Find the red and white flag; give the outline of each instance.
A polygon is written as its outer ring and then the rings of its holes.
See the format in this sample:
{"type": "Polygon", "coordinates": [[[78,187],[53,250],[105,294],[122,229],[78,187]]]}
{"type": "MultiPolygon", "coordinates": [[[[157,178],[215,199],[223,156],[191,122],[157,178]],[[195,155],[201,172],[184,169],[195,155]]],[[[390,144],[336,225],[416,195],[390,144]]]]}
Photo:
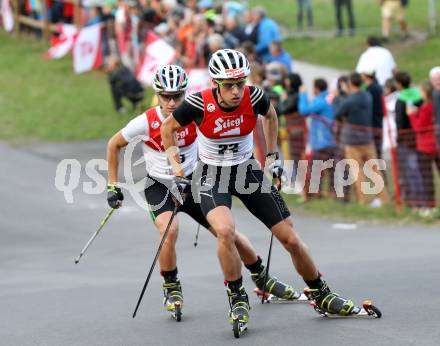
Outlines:
{"type": "Polygon", "coordinates": [[[4,29],[8,32],[12,32],[14,25],[14,18],[10,4],[10,0],[1,0],[1,10],[3,25],[4,29]]]}
{"type": "Polygon", "coordinates": [[[63,57],[70,52],[73,47],[75,38],[78,32],[77,28],[73,25],[69,24],[57,24],[57,32],[60,34],[57,36],[53,36],[51,42],[51,46],[48,51],[45,55],[46,58],[51,59],[59,59],[63,57]]]}
{"type": "Polygon", "coordinates": [[[165,41],[159,37],[155,33],[151,32],[147,32],[145,53],[142,65],[137,75],[137,79],[142,83],[146,85],[151,85],[153,80],[154,74],[159,67],[169,64],[174,60],[176,54],[175,49],[171,46],[165,41]]]}
{"type": "Polygon", "coordinates": [[[209,73],[207,69],[203,69],[197,68],[195,69],[187,70],[188,76],[188,87],[186,91],[186,94],[190,94],[202,91],[203,90],[210,87],[210,83],[211,79],[209,73]]]}
{"type": "Polygon", "coordinates": [[[101,24],[97,24],[81,29],[79,32],[74,42],[73,51],[73,62],[74,72],[78,74],[100,67],[102,63],[101,36],[101,24]]]}

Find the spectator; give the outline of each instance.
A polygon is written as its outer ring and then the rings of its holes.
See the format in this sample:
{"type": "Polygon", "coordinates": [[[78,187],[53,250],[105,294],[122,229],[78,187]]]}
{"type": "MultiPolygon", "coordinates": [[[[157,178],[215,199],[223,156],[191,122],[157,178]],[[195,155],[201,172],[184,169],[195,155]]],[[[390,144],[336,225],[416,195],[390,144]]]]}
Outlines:
{"type": "Polygon", "coordinates": [[[99,24],[102,20],[102,12],[101,7],[98,7],[94,6],[89,9],[88,17],[88,21],[85,24],[85,26],[91,26],[97,24],[99,24]]]}
{"type": "Polygon", "coordinates": [[[382,158],[382,135],[384,111],[384,107],[383,90],[376,80],[374,71],[363,71],[361,75],[362,79],[366,86],[366,90],[370,93],[372,100],[372,107],[373,115],[372,122],[374,142],[375,143],[377,158],[382,158]]]}
{"type": "Polygon", "coordinates": [[[130,53],[131,53],[131,33],[132,25],[129,10],[129,2],[125,2],[124,0],[118,0],[117,8],[115,14],[115,33],[118,45],[118,50],[121,56],[122,62],[124,65],[129,67],[132,69],[134,68],[130,53]]]}
{"type": "Polygon", "coordinates": [[[267,61],[268,62],[279,62],[286,66],[288,73],[291,73],[293,69],[293,63],[292,58],[289,53],[285,51],[282,47],[282,46],[281,42],[277,41],[273,41],[270,46],[270,55],[267,61]]]}
{"type": "Polygon", "coordinates": [[[342,18],[342,12],[344,6],[347,10],[348,20],[349,32],[350,36],[354,36],[355,34],[355,23],[353,11],[352,1],[350,0],[334,0],[335,11],[336,15],[337,29],[336,36],[342,36],[344,30],[344,26],[342,18]]]}
{"type": "Polygon", "coordinates": [[[302,84],[302,79],[300,75],[296,73],[289,73],[287,77],[285,78],[284,82],[285,88],[285,92],[281,98],[281,102],[279,107],[282,114],[289,114],[298,112],[299,95],[299,90],[302,84]]]}
{"type": "Polygon", "coordinates": [[[287,187],[282,190],[291,193],[298,193],[302,191],[302,187],[294,186],[293,181],[294,181],[297,176],[297,168],[299,160],[303,159],[305,154],[306,144],[305,133],[306,135],[306,120],[298,113],[299,93],[299,88],[303,83],[300,75],[295,73],[291,73],[284,79],[285,91],[281,97],[281,101],[278,108],[281,114],[283,114],[286,123],[289,159],[294,161],[292,173],[290,177],[288,177],[287,187]]]}
{"type": "Polygon", "coordinates": [[[382,28],[383,42],[388,42],[391,28],[391,21],[393,17],[399,22],[401,35],[401,41],[405,40],[409,37],[408,33],[407,24],[405,18],[405,9],[402,4],[402,0],[381,0],[381,6],[382,28]]]}
{"type": "Polygon", "coordinates": [[[258,32],[257,43],[255,49],[259,58],[263,61],[267,61],[270,55],[269,51],[270,45],[273,41],[280,41],[281,37],[280,36],[278,25],[271,19],[266,16],[266,10],[262,7],[257,7],[253,9],[254,18],[258,26],[258,32]]]}
{"type": "Polygon", "coordinates": [[[264,88],[266,93],[276,109],[277,109],[277,114],[281,115],[278,109],[278,105],[284,92],[284,84],[283,86],[284,79],[287,74],[287,70],[285,66],[278,62],[270,62],[265,67],[265,75],[266,79],[263,83],[264,88]]]}
{"type": "Polygon", "coordinates": [[[253,44],[257,44],[258,40],[258,36],[259,26],[255,19],[254,12],[250,9],[249,9],[245,11],[244,16],[245,28],[244,26],[245,40],[249,41],[253,43],[253,44]]]}
{"type": "Polygon", "coordinates": [[[321,178],[321,174],[329,174],[329,191],[330,195],[335,196],[334,183],[334,169],[324,169],[321,163],[330,160],[334,160],[336,146],[332,131],[334,118],[332,107],[328,101],[329,95],[327,82],[323,79],[319,78],[314,80],[314,90],[313,88],[314,99],[309,102],[305,87],[300,87],[298,111],[303,117],[312,116],[309,125],[309,142],[312,152],[308,167],[308,172],[306,182],[306,197],[312,197],[311,193],[318,193],[319,197],[322,191],[321,178]],[[314,191],[316,185],[318,185],[318,191],[314,191]]]}
{"type": "Polygon", "coordinates": [[[396,147],[396,138],[397,134],[396,125],[396,114],[395,110],[396,102],[398,98],[398,93],[396,85],[394,79],[388,79],[385,83],[384,89],[385,109],[383,129],[383,137],[382,152],[384,153],[396,147]]]}
{"type": "MultiPolygon", "coordinates": [[[[360,204],[365,205],[368,203],[366,195],[362,192],[362,183],[365,179],[364,166],[367,161],[373,159],[377,159],[371,128],[372,124],[372,101],[369,93],[361,90],[362,79],[359,73],[352,73],[349,78],[349,95],[336,110],[335,117],[338,120],[343,121],[341,132],[341,142],[344,146],[345,158],[354,160],[358,163],[359,171],[359,175],[356,180],[355,185],[357,197],[360,204]]],[[[390,201],[386,190],[384,187],[378,194],[378,198],[376,198],[370,203],[370,207],[379,207],[390,201]]],[[[378,171],[376,165],[371,169],[376,173],[375,177],[383,177],[378,171]]],[[[380,184],[377,180],[373,180],[374,185],[380,184]]]]}
{"type": "Polygon", "coordinates": [[[243,15],[246,9],[245,5],[241,3],[234,1],[225,1],[227,2],[223,2],[223,16],[226,17],[232,17],[239,21],[243,20],[243,15]]]}
{"type": "Polygon", "coordinates": [[[311,0],[297,0],[297,4],[298,8],[297,13],[297,26],[298,30],[302,30],[303,26],[303,15],[306,11],[307,13],[307,19],[308,27],[311,28],[313,27],[313,16],[312,5],[311,0]]]}
{"type": "Polygon", "coordinates": [[[207,37],[207,45],[209,53],[205,58],[205,61],[208,61],[213,53],[220,49],[226,48],[225,47],[225,41],[221,34],[214,33],[207,37]]]}
{"type": "Polygon", "coordinates": [[[246,36],[244,31],[242,27],[240,27],[235,17],[229,16],[225,18],[225,35],[228,35],[234,38],[237,43],[236,44],[234,48],[246,41],[246,36]]]}
{"type": "Polygon", "coordinates": [[[415,133],[412,127],[406,111],[408,106],[421,104],[421,97],[419,91],[411,87],[411,76],[406,72],[401,71],[396,73],[395,79],[397,88],[399,92],[398,100],[396,102],[397,153],[398,163],[399,183],[403,193],[403,197],[407,205],[413,207],[418,207],[423,206],[418,203],[423,194],[423,182],[420,171],[416,149],[415,133]]]}
{"type": "Polygon", "coordinates": [[[407,111],[411,124],[416,133],[416,147],[418,155],[421,173],[423,181],[423,194],[420,199],[420,204],[426,208],[421,211],[423,215],[428,215],[435,206],[435,190],[433,170],[433,163],[437,166],[438,171],[440,172],[440,156],[436,144],[436,140],[434,130],[434,119],[432,97],[433,91],[433,87],[430,81],[425,81],[421,83],[420,88],[423,100],[423,104],[419,108],[408,106],[407,111]]]}
{"type": "Polygon", "coordinates": [[[108,59],[107,68],[108,78],[110,85],[115,109],[120,113],[124,113],[125,111],[121,100],[125,97],[131,101],[134,109],[137,109],[141,104],[144,98],[144,90],[142,86],[131,71],[131,70],[122,65],[118,57],[114,56],[110,56],[108,59]]]}
{"type": "MultiPolygon", "coordinates": [[[[334,114],[345,101],[349,95],[349,91],[348,84],[349,80],[348,76],[342,75],[336,82],[336,87],[333,92],[332,99],[332,106],[334,114]]],[[[336,150],[335,157],[335,161],[338,162],[345,158],[344,150],[344,146],[341,141],[341,133],[342,125],[341,121],[335,121],[334,132],[335,141],[337,145],[336,150]]],[[[343,191],[343,195],[341,201],[344,203],[348,203],[350,200],[350,186],[346,185],[340,184],[340,182],[335,180],[335,182],[338,186],[343,191]]],[[[349,177],[349,170],[346,166],[343,177],[346,182],[349,177]]]]}
{"type": "Polygon", "coordinates": [[[367,42],[368,47],[366,51],[360,56],[356,69],[359,74],[363,71],[375,71],[375,75],[377,80],[382,87],[386,80],[392,77],[394,73],[396,68],[396,64],[394,59],[391,53],[387,48],[381,47],[380,40],[375,37],[368,37],[367,42]]]}
{"type": "Polygon", "coordinates": [[[440,152],[440,65],[431,69],[430,74],[430,79],[432,84],[434,88],[433,95],[434,117],[434,122],[436,133],[436,138],[437,148],[440,152]]]}

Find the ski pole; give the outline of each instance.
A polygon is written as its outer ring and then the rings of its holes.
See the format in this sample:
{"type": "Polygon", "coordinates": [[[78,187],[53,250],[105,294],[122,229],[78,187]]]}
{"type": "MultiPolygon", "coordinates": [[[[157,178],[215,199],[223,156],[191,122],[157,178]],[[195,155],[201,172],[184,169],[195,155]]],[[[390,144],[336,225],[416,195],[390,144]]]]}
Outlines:
{"type": "MultiPolygon", "coordinates": [[[[267,280],[269,273],[269,269],[270,265],[271,255],[273,240],[273,233],[271,230],[271,236],[270,243],[267,260],[266,267],[266,269],[264,277],[263,291],[261,303],[264,304],[266,290],[266,286],[267,280]]],[[[281,183],[282,179],[279,179],[279,183],[277,185],[277,190],[279,191],[281,187],[281,183]]]]}
{"type": "Polygon", "coordinates": [[[198,240],[200,228],[200,224],[198,224],[198,226],[196,234],[194,243],[194,247],[197,247],[198,243],[198,240]]]}
{"type": "Polygon", "coordinates": [[[167,236],[172,222],[174,218],[177,213],[178,207],[178,205],[176,204],[162,238],[151,266],[147,277],[140,295],[135,309],[132,317],[135,318],[136,316],[137,311],[141,302],[146,289],[157,261],[162,247],[167,236]]]}
{"type": "Polygon", "coordinates": [[[261,303],[264,304],[266,289],[267,280],[268,276],[270,263],[271,255],[273,240],[273,232],[271,232],[271,236],[270,243],[267,260],[265,273],[264,278],[263,291],[261,303]]]}
{"type": "Polygon", "coordinates": [[[95,232],[86,244],[79,255],[75,260],[75,264],[78,264],[79,261],[90,245],[99,233],[106,223],[114,211],[116,209],[112,208],[111,208],[109,212],[107,214],[105,218],[101,221],[101,225],[100,226],[95,232]]]}

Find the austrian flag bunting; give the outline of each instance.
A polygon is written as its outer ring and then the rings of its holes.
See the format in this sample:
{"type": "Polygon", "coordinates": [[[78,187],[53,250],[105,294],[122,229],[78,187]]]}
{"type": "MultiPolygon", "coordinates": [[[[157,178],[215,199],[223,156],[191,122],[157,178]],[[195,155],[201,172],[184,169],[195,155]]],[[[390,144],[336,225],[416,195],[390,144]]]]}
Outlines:
{"type": "Polygon", "coordinates": [[[53,59],[59,59],[63,57],[71,51],[74,44],[74,41],[78,31],[74,25],[68,24],[57,24],[56,28],[59,35],[52,38],[51,47],[45,55],[46,58],[53,59]]]}
{"type": "Polygon", "coordinates": [[[151,85],[155,71],[161,66],[171,63],[175,57],[175,49],[171,46],[164,40],[159,37],[151,31],[147,33],[146,41],[146,45],[144,59],[141,67],[137,75],[138,80],[145,85],[151,85]]]}
{"type": "Polygon", "coordinates": [[[73,58],[74,72],[78,74],[95,69],[101,66],[102,62],[101,37],[101,27],[100,24],[98,24],[81,29],[75,40],[73,48],[73,58]]]}
{"type": "Polygon", "coordinates": [[[13,14],[10,3],[10,0],[0,0],[1,4],[1,12],[3,24],[4,29],[8,32],[12,32],[14,25],[14,19],[13,14]]]}

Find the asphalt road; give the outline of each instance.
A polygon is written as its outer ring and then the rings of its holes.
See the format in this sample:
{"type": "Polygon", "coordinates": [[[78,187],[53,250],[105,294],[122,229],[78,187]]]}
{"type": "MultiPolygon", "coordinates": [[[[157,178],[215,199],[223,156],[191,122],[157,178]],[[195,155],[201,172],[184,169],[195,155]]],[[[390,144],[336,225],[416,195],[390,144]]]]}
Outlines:
{"type": "MultiPolygon", "coordinates": [[[[360,224],[350,227],[334,225],[342,221],[316,217],[294,216],[295,225],[302,237],[310,247],[319,267],[334,290],[359,302],[371,297],[384,314],[382,319],[327,319],[319,317],[308,304],[260,304],[255,296],[251,296],[251,318],[248,333],[236,341],[227,320],[228,305],[222,276],[217,262],[214,239],[205,231],[201,232],[198,248],[192,247],[197,224],[184,215],[180,215],[181,231],[178,247],[179,270],[184,292],[185,302],[183,321],[177,324],[162,307],[161,279],[156,269],[136,318],[131,316],[158,244],[158,236],[146,213],[128,197],[124,208],[115,212],[79,264],[75,265],[74,260],[85,243],[96,229],[108,210],[104,194],[86,195],[78,189],[73,192],[74,203],[67,204],[63,194],[53,186],[58,155],[42,155],[35,150],[11,147],[0,143],[1,208],[0,214],[0,345],[222,345],[229,344],[252,345],[440,345],[440,316],[437,309],[440,304],[440,230],[427,227],[405,227],[397,225],[360,224]]],[[[264,227],[245,210],[236,208],[234,212],[238,228],[251,239],[258,252],[265,258],[270,237],[264,227]]],[[[273,251],[271,273],[301,289],[305,286],[293,269],[286,253],[276,241],[273,251]]],[[[244,270],[245,283],[249,293],[253,287],[248,273],[244,270]]],[[[69,158],[75,158],[76,149],[69,144],[69,158]]]]}

